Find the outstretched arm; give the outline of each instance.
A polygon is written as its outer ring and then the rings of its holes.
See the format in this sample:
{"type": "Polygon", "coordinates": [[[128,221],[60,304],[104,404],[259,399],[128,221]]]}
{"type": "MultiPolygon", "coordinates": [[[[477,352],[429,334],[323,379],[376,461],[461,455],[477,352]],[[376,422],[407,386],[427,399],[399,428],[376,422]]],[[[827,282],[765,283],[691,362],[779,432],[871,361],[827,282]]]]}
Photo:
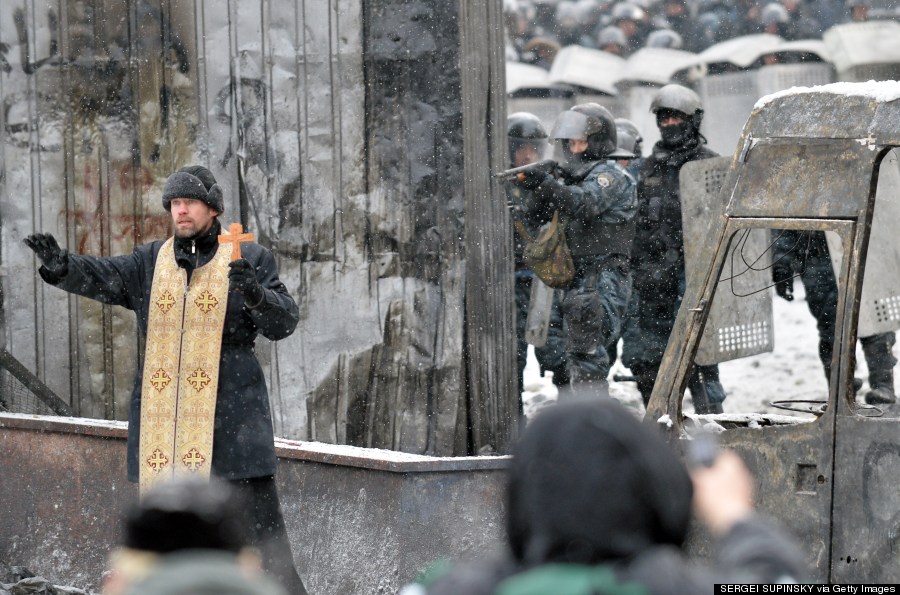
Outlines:
{"type": "Polygon", "coordinates": [[[65,291],[100,301],[107,304],[122,306],[134,310],[135,301],[143,298],[143,293],[135,283],[140,277],[141,261],[135,254],[105,258],[72,254],[61,248],[52,234],[32,234],[25,239],[26,245],[33,250],[42,264],[38,272],[44,281],[65,291]]]}

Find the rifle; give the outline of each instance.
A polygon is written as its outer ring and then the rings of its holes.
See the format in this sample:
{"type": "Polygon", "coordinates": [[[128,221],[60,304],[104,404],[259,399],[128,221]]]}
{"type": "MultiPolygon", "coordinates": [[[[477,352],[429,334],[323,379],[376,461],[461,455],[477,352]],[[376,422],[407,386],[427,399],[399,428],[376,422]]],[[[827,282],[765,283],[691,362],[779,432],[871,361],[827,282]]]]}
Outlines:
{"type": "Polygon", "coordinates": [[[557,167],[557,162],[551,159],[547,159],[533,163],[494,173],[493,176],[503,182],[510,182],[516,180],[520,174],[528,172],[541,172],[553,175],[557,167]]]}

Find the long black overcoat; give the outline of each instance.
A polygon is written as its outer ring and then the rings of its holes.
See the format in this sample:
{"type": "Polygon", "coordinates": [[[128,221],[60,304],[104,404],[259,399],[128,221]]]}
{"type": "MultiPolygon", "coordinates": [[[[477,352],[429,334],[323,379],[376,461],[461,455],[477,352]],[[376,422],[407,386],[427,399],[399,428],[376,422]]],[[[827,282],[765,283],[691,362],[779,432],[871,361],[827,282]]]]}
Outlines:
{"type": "MultiPolygon", "coordinates": [[[[271,413],[264,376],[254,351],[254,341],[258,333],[274,341],[291,335],[299,320],[298,308],[278,276],[276,261],[269,250],[253,242],[241,244],[242,255],[253,267],[265,294],[264,303],[253,309],[246,307],[243,297],[237,292],[229,292],[224,328],[213,442],[212,475],[228,479],[239,479],[274,475],[276,463],[271,413]]],[[[135,247],[132,254],[105,258],[68,254],[68,274],[57,280],[42,267],[40,272],[45,281],[66,291],[105,303],[125,307],[135,312],[142,344],[146,336],[151,289],[155,264],[163,240],[135,247]]],[[[128,479],[138,481],[138,443],[140,428],[142,370],[138,368],[130,401],[128,443],[128,479]]]]}

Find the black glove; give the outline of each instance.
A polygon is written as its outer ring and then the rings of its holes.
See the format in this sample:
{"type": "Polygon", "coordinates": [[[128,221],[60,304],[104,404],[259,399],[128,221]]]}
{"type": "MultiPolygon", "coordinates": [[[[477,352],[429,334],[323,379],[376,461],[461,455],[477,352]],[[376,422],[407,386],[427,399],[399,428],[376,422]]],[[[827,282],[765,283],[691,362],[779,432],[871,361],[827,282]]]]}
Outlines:
{"type": "Polygon", "coordinates": [[[516,184],[521,187],[528,190],[532,190],[539,186],[546,179],[551,177],[546,172],[536,169],[532,169],[519,173],[516,179],[516,184]]]}
{"type": "Polygon", "coordinates": [[[68,268],[68,262],[67,251],[61,248],[52,234],[47,234],[39,233],[30,235],[24,239],[25,244],[33,251],[41,262],[44,268],[53,275],[60,277],[65,276],[68,268]]]}
{"type": "Polygon", "coordinates": [[[574,200],[573,193],[570,187],[553,177],[548,175],[534,190],[535,197],[540,201],[546,213],[552,214],[553,210],[560,210],[563,214],[568,214],[574,211],[574,200]]]}
{"type": "Polygon", "coordinates": [[[229,283],[229,291],[235,291],[239,293],[244,297],[246,304],[249,308],[254,308],[260,306],[264,298],[264,290],[256,278],[256,274],[254,268],[246,259],[241,258],[230,262],[229,283]]]}
{"type": "Polygon", "coordinates": [[[775,265],[772,269],[776,293],[780,297],[789,302],[794,300],[793,291],[794,279],[792,269],[788,266],[783,266],[775,265]]]}

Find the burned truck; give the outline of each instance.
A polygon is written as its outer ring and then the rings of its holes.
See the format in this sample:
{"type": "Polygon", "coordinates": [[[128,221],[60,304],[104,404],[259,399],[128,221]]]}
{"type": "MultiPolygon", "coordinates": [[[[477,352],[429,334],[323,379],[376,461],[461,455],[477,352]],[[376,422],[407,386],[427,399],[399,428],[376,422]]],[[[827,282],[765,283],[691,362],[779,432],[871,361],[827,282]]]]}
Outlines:
{"type": "MultiPolygon", "coordinates": [[[[680,447],[686,447],[699,426],[718,431],[719,443],[740,453],[755,475],[758,507],[800,538],[817,582],[900,583],[900,404],[867,404],[858,338],[900,329],[900,86],[900,82],[868,82],[793,89],[765,97],[756,104],[732,157],[687,164],[681,175],[683,210],[688,265],[686,289],[647,410],[648,419],[658,421],[680,447]],[[774,310],[783,307],[773,289],[774,248],[778,237],[789,232],[802,239],[824,231],[833,267],[837,296],[831,361],[820,362],[815,324],[801,298],[792,307],[802,307],[814,330],[806,340],[797,340],[798,327],[777,328],[774,310]],[[693,365],[719,364],[722,382],[730,394],[744,394],[744,404],[758,400],[756,410],[734,411],[742,403],[726,400],[726,414],[690,415],[688,381],[693,365]],[[817,382],[809,383],[791,372],[808,365],[818,366],[817,382]],[[807,350],[802,354],[792,352],[799,343],[807,350]]],[[[691,541],[700,554],[710,543],[700,532],[691,541]]],[[[808,240],[794,242],[792,250],[808,250],[808,240]]]]}

